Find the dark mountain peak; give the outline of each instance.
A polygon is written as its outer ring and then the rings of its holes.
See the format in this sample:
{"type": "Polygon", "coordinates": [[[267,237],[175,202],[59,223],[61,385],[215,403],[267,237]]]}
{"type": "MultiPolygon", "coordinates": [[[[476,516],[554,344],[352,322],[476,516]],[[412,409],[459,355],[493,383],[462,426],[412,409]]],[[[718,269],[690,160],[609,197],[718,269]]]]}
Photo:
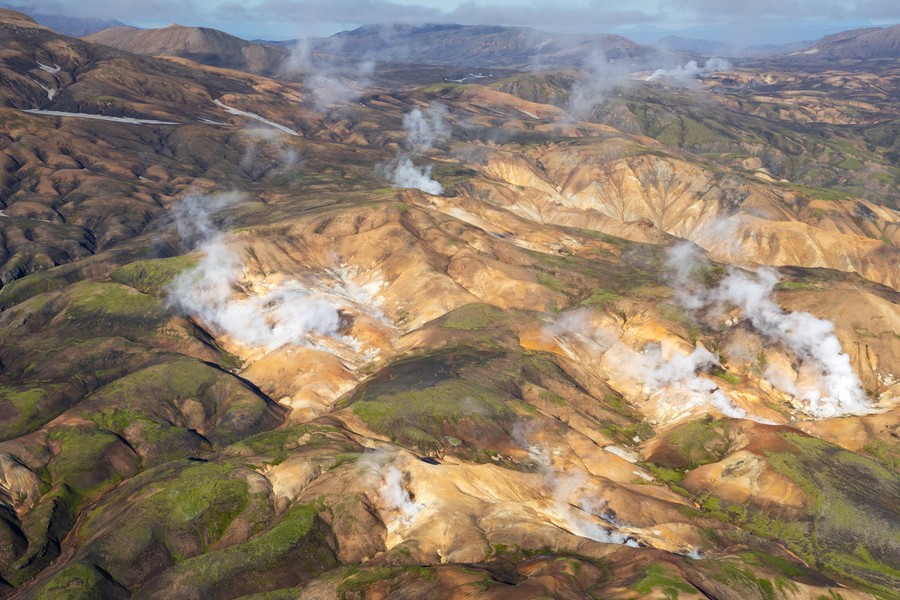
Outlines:
{"type": "Polygon", "coordinates": [[[364,57],[381,61],[441,65],[463,65],[486,68],[520,68],[535,64],[569,66],[580,63],[600,53],[605,53],[610,59],[639,62],[659,53],[655,49],[638,44],[622,36],[610,34],[576,35],[554,33],[531,28],[490,25],[426,24],[422,25],[369,25],[336,34],[317,43],[317,51],[351,57],[364,57]]]}
{"type": "Polygon", "coordinates": [[[900,58],[900,24],[889,27],[881,28],[866,28],[845,31],[823,37],[806,50],[791,53],[791,56],[810,58],[821,57],[862,60],[880,58],[900,58]]]}

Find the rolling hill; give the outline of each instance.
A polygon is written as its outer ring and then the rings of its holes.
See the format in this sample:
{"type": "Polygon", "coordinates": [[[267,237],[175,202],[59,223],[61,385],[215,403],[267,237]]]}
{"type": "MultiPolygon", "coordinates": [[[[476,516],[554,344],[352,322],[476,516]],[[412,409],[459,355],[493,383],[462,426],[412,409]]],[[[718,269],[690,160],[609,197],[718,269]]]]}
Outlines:
{"type": "Polygon", "coordinates": [[[102,30],[84,38],[89,42],[101,44],[139,54],[153,56],[158,55],[175,56],[192,60],[207,65],[259,74],[270,75],[278,73],[289,51],[281,47],[250,42],[214,29],[182,26],[175,24],[161,29],[138,29],[130,27],[115,27],[102,30]]]}

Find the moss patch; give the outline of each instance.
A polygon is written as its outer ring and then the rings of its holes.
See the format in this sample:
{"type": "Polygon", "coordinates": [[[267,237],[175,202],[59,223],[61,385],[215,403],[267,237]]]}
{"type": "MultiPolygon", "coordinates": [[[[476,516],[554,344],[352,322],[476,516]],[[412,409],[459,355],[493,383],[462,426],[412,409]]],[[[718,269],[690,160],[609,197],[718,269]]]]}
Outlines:
{"type": "Polygon", "coordinates": [[[146,568],[145,559],[152,555],[157,565],[176,562],[205,551],[220,538],[231,523],[250,503],[247,483],[233,472],[233,466],[210,463],[182,463],[142,473],[115,491],[118,500],[110,498],[109,502],[121,502],[125,507],[122,512],[112,514],[112,521],[108,520],[108,506],[100,506],[88,512],[81,530],[82,539],[87,541],[91,555],[118,581],[130,587],[146,568]]]}
{"type": "Polygon", "coordinates": [[[146,294],[157,296],[162,296],[166,287],[178,274],[191,268],[197,264],[197,258],[190,256],[179,256],[170,258],[145,260],[131,263],[117,269],[110,274],[110,278],[115,282],[130,286],[146,294]]]}
{"type": "Polygon", "coordinates": [[[651,594],[655,590],[661,591],[668,600],[678,600],[680,593],[695,595],[700,593],[694,587],[682,579],[678,574],[666,567],[660,564],[652,564],[645,572],[641,579],[629,586],[635,591],[643,595],[651,594]]]}
{"type": "Polygon", "coordinates": [[[280,422],[278,415],[266,400],[231,375],[194,359],[185,358],[145,368],[116,380],[100,389],[82,403],[83,413],[86,417],[119,433],[124,433],[126,427],[137,419],[145,419],[156,423],[191,429],[206,429],[206,437],[215,443],[228,444],[242,436],[273,427],[280,422]]]}
{"type": "Polygon", "coordinates": [[[466,305],[450,312],[441,319],[440,323],[442,327],[467,331],[475,331],[498,328],[509,329],[508,315],[502,310],[487,304],[476,303],[466,305]]]}
{"type": "Polygon", "coordinates": [[[509,396],[473,383],[457,379],[447,379],[431,387],[382,396],[377,399],[358,402],[353,405],[353,412],[376,431],[386,434],[396,441],[423,450],[438,450],[442,445],[442,438],[449,436],[471,442],[477,447],[476,439],[481,435],[498,434],[498,423],[512,418],[514,413],[508,405],[509,396]]]}
{"type": "Polygon", "coordinates": [[[110,599],[129,598],[131,595],[129,591],[113,580],[105,573],[94,565],[84,562],[75,562],[67,565],[61,570],[52,576],[35,591],[32,596],[36,600],[93,600],[99,598],[110,599]]]}
{"type": "Polygon", "coordinates": [[[729,432],[727,423],[708,417],[684,424],[667,433],[665,438],[651,457],[649,461],[667,468],[682,469],[690,470],[702,465],[718,461],[722,459],[731,445],[729,432]]]}
{"type": "Polygon", "coordinates": [[[55,385],[47,385],[32,387],[22,387],[0,384],[0,440],[11,439],[35,430],[62,410],[63,406],[54,390],[60,390],[65,386],[55,385]]]}
{"type": "Polygon", "coordinates": [[[114,485],[137,470],[137,457],[121,441],[116,435],[96,429],[73,428],[51,432],[48,436],[48,440],[52,446],[58,444],[58,452],[49,463],[48,468],[54,484],[65,483],[81,494],[87,494],[114,485]]]}
{"type": "Polygon", "coordinates": [[[301,504],[293,507],[271,528],[246,542],[185,560],[158,579],[148,585],[147,589],[177,598],[188,591],[206,598],[233,598],[240,595],[278,589],[298,584],[339,565],[327,539],[325,525],[316,518],[321,506],[301,504]]]}
{"type": "MultiPolygon", "coordinates": [[[[784,540],[788,546],[827,573],[852,582],[876,594],[890,597],[890,590],[900,589],[900,573],[894,561],[896,544],[900,541],[900,528],[897,509],[900,492],[900,475],[871,460],[818,439],[796,433],[785,433],[781,435],[789,445],[788,450],[767,452],[767,458],[771,467],[800,486],[808,500],[808,518],[793,525],[795,532],[784,540]]],[[[784,532],[773,529],[779,523],[775,520],[756,515],[751,525],[760,534],[770,533],[781,536],[784,532]]]]}
{"type": "Polygon", "coordinates": [[[155,297],[139,292],[133,288],[116,283],[80,283],[71,287],[68,292],[69,304],[65,314],[67,325],[90,337],[115,334],[131,339],[153,331],[168,319],[161,300],[155,297]]]}

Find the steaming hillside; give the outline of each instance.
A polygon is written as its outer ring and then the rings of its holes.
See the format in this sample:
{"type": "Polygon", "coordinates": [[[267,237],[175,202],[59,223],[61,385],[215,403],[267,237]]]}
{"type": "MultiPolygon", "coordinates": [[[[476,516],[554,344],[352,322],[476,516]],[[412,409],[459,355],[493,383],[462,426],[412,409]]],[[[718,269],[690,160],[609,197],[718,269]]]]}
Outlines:
{"type": "Polygon", "coordinates": [[[657,64],[636,75],[591,64],[536,73],[500,73],[487,85],[444,80],[464,66],[403,69],[403,86],[374,87],[371,69],[354,61],[311,60],[295,83],[173,58],[147,57],[59,35],[9,11],[0,13],[0,121],[0,398],[0,598],[715,598],[731,600],[894,598],[898,577],[900,374],[900,216],[896,204],[896,75],[886,66],[842,70],[657,64]]]}

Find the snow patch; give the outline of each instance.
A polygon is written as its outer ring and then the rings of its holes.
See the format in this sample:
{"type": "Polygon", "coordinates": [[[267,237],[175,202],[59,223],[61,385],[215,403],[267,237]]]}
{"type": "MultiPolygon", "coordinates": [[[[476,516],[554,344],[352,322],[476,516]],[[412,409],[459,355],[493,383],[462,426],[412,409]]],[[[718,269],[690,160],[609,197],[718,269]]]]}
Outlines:
{"type": "Polygon", "coordinates": [[[37,83],[47,94],[47,96],[49,100],[53,100],[58,90],[54,88],[47,87],[39,83],[37,83]]]}
{"type": "Polygon", "coordinates": [[[631,463],[635,463],[640,460],[640,456],[634,452],[623,449],[618,447],[614,445],[611,445],[604,447],[604,450],[621,458],[631,463]]]}
{"type": "Polygon", "coordinates": [[[218,100],[214,100],[214,104],[222,108],[227,112],[231,114],[242,116],[250,118],[294,136],[301,137],[297,131],[269,120],[259,115],[227,106],[218,100]]]}
{"type": "Polygon", "coordinates": [[[41,61],[36,61],[40,69],[50,74],[54,75],[60,71],[62,67],[60,67],[54,63],[54,67],[51,67],[40,62],[41,61]]]}
{"type": "Polygon", "coordinates": [[[489,78],[494,77],[492,73],[485,75],[481,73],[473,74],[475,73],[469,73],[467,76],[456,79],[444,78],[444,80],[448,82],[452,82],[462,84],[471,79],[478,79],[489,78]]]}
{"type": "Polygon", "coordinates": [[[115,117],[86,113],[76,113],[60,111],[33,109],[28,109],[22,111],[31,114],[62,117],[69,117],[89,119],[131,124],[180,125],[176,122],[173,122],[125,117],[115,117]]]}

